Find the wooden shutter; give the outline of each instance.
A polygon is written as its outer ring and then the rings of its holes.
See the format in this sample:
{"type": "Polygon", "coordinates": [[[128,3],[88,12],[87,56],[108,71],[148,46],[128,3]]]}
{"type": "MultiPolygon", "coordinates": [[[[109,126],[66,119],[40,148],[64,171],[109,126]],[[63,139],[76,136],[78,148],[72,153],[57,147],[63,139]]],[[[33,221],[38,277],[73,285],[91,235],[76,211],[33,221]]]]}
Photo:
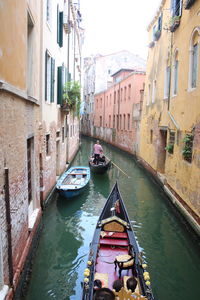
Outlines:
{"type": "Polygon", "coordinates": [[[63,12],[60,12],[59,15],[59,46],[62,47],[63,45],[63,12]]]}
{"type": "Polygon", "coordinates": [[[57,70],[57,76],[58,74],[57,83],[57,102],[58,104],[62,104],[63,92],[63,80],[62,76],[63,74],[63,70],[62,66],[59,66],[57,70]]]}
{"type": "Polygon", "coordinates": [[[51,60],[51,102],[54,102],[54,89],[55,75],[55,61],[52,57],[51,60]]]}
{"type": "Polygon", "coordinates": [[[59,45],[59,7],[57,4],[57,42],[59,45]]]}

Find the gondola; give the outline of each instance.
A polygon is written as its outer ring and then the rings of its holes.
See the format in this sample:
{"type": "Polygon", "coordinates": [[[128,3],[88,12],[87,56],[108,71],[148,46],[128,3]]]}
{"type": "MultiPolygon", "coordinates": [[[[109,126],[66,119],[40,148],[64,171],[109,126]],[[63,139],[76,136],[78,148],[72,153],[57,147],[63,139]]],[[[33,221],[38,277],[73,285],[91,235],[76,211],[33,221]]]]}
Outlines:
{"type": "Polygon", "coordinates": [[[57,180],[56,188],[60,195],[66,198],[71,198],[77,196],[82,193],[85,188],[88,184],[90,179],[90,171],[89,167],[79,166],[75,166],[77,167],[72,167],[63,173],[61,177],[57,180]]]}
{"type": "Polygon", "coordinates": [[[89,166],[92,172],[98,174],[102,174],[104,173],[110,168],[111,164],[111,160],[110,160],[106,158],[105,157],[105,161],[99,161],[99,163],[97,165],[92,162],[94,161],[90,158],[89,162],[89,166]]]}
{"type": "Polygon", "coordinates": [[[150,284],[150,277],[147,268],[147,266],[142,260],[132,227],[122,198],[119,191],[117,182],[113,188],[107,200],[98,220],[92,241],[90,245],[90,249],[86,268],[84,271],[84,278],[82,284],[83,289],[82,300],[92,300],[94,295],[94,281],[98,279],[101,281],[102,287],[106,287],[112,290],[119,299],[143,299],[154,300],[154,299],[150,284]],[[137,285],[135,291],[128,290],[126,284],[128,277],[134,277],[137,281],[137,285]],[[124,285],[117,293],[113,288],[113,282],[121,277],[121,279],[124,285]]]}

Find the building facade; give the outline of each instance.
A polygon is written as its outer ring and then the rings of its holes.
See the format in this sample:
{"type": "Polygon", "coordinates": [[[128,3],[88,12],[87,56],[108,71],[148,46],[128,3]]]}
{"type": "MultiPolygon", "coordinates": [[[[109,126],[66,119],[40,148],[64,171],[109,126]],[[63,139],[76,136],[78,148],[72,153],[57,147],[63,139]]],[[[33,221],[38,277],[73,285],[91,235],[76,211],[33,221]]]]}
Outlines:
{"type": "Polygon", "coordinates": [[[22,274],[25,270],[25,266],[34,240],[37,234],[42,216],[42,209],[49,196],[54,189],[56,179],[65,169],[68,164],[73,158],[79,147],[79,123],[78,108],[76,104],[69,106],[70,99],[66,97],[66,82],[70,82],[71,87],[76,80],[78,86],[81,82],[81,58],[82,30],[80,26],[81,18],[79,1],[51,0],[32,0],[12,1],[2,0],[0,4],[0,121],[0,299],[11,299],[18,292],[22,274]]]}
{"type": "Polygon", "coordinates": [[[132,69],[140,71],[145,71],[145,60],[136,55],[135,55],[126,50],[122,51],[103,56],[99,54],[97,55],[85,58],[84,63],[83,76],[84,74],[84,86],[83,93],[84,109],[84,113],[82,119],[82,133],[93,136],[94,132],[94,112],[95,108],[94,99],[94,95],[103,91],[107,90],[113,83],[113,79],[112,74],[116,73],[119,69],[132,69]]]}
{"type": "Polygon", "coordinates": [[[33,1],[6,1],[2,0],[0,6],[0,18],[1,22],[0,31],[0,126],[0,209],[0,230],[1,234],[0,241],[0,254],[1,259],[0,268],[0,286],[1,300],[8,293],[9,287],[14,287],[9,292],[10,297],[17,285],[20,277],[20,270],[19,266],[24,264],[26,258],[28,246],[31,242],[35,231],[35,227],[39,220],[41,215],[40,196],[40,163],[39,159],[40,145],[40,136],[39,131],[41,116],[41,102],[40,98],[41,84],[40,64],[41,60],[41,8],[39,0],[33,1]]]}
{"type": "Polygon", "coordinates": [[[199,99],[200,95],[200,88],[199,84],[200,80],[200,51],[199,47],[200,35],[199,19],[200,11],[200,1],[183,1],[167,0],[161,2],[160,8],[148,28],[149,36],[149,46],[144,97],[141,126],[140,158],[144,165],[162,181],[165,189],[175,205],[179,208],[198,234],[200,231],[200,193],[199,176],[200,166],[199,162],[200,154],[200,103],[199,99]]]}
{"type": "Polygon", "coordinates": [[[66,101],[63,96],[66,92],[66,85],[70,80],[71,82],[78,81],[81,85],[81,49],[82,41],[80,24],[81,18],[79,6],[79,1],[74,4],[72,0],[65,1],[61,0],[54,1],[47,0],[43,8],[43,29],[42,68],[41,72],[43,75],[42,106],[42,122],[41,127],[42,131],[41,156],[41,188],[41,196],[44,200],[50,192],[56,181],[56,176],[58,176],[66,169],[66,165],[73,159],[79,147],[79,118],[74,110],[66,106],[66,101]]]}
{"type": "Polygon", "coordinates": [[[139,145],[139,138],[141,110],[143,98],[143,94],[145,77],[145,73],[142,71],[135,71],[128,69],[122,69],[112,75],[114,83],[105,91],[95,94],[94,128],[93,137],[99,138],[133,154],[138,153],[139,145]]]}

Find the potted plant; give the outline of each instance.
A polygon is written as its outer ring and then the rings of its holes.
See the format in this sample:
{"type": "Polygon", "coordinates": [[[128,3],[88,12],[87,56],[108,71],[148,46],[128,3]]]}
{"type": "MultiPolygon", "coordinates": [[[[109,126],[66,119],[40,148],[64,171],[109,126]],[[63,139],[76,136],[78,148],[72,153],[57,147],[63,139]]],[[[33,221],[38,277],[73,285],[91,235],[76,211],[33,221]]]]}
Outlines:
{"type": "Polygon", "coordinates": [[[175,15],[175,16],[172,17],[170,21],[170,31],[173,32],[174,32],[179,25],[180,23],[180,16],[175,15]]]}
{"type": "Polygon", "coordinates": [[[174,146],[174,144],[169,143],[165,148],[165,149],[168,153],[173,154],[174,146]]]}
{"type": "Polygon", "coordinates": [[[186,134],[185,138],[183,139],[184,145],[183,150],[182,148],[182,153],[183,157],[186,161],[191,162],[192,160],[192,154],[193,144],[193,140],[194,136],[191,134],[186,134]]]}
{"type": "Polygon", "coordinates": [[[75,81],[76,82],[70,81],[65,84],[63,94],[63,105],[64,107],[69,109],[70,110],[76,111],[79,116],[81,98],[80,87],[79,82],[75,81]]]}

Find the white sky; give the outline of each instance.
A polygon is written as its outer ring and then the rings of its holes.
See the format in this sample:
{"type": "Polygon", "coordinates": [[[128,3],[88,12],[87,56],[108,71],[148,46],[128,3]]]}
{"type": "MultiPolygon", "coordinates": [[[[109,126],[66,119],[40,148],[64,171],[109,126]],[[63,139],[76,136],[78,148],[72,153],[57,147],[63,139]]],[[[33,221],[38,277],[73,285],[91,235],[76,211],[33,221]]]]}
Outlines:
{"type": "Polygon", "coordinates": [[[104,55],[123,50],[127,50],[146,59],[148,48],[148,40],[147,27],[153,18],[162,0],[80,0],[80,9],[82,16],[82,21],[81,25],[85,30],[85,36],[83,50],[83,57],[99,53],[104,55]]]}

